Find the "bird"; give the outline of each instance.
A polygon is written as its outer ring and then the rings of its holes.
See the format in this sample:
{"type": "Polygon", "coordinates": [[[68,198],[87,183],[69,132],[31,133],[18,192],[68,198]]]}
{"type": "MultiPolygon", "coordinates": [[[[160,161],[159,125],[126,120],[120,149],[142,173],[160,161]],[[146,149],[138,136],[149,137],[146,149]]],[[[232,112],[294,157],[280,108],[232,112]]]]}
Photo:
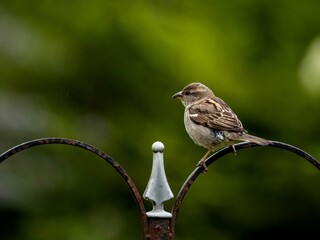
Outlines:
{"type": "Polygon", "coordinates": [[[236,154],[234,144],[241,142],[251,142],[263,146],[269,145],[269,141],[265,139],[252,135],[248,134],[248,131],[243,128],[243,125],[237,116],[227,104],[220,98],[214,95],[213,91],[202,83],[197,82],[193,82],[184,87],[183,89],[172,96],[175,99],[181,100],[182,103],[185,108],[184,115],[184,123],[186,131],[195,144],[202,146],[208,150],[198,163],[197,166],[203,166],[204,173],[208,171],[205,161],[209,154],[218,150],[224,147],[231,147],[234,153],[236,154]]]}

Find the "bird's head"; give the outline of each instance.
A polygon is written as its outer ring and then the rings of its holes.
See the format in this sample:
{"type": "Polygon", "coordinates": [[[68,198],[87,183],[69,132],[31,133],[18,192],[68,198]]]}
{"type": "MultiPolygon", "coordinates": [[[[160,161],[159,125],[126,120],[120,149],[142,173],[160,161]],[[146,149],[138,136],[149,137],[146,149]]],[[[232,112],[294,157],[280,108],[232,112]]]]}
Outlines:
{"type": "Polygon", "coordinates": [[[185,107],[201,99],[208,98],[214,96],[213,92],[206,86],[204,84],[198,83],[191,83],[186,86],[179,92],[175,94],[172,96],[173,98],[181,100],[183,104],[185,107]]]}

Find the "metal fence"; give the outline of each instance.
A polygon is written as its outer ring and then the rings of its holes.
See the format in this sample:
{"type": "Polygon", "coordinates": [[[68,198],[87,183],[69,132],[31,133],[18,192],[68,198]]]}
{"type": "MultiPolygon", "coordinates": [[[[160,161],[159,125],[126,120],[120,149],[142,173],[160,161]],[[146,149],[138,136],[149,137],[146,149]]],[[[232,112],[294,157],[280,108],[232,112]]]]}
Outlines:
{"type": "MultiPolygon", "coordinates": [[[[12,148],[0,155],[0,163],[15,154],[27,149],[41,145],[54,144],[62,144],[82,148],[98,156],[111,165],[127,184],[132,193],[138,207],[141,225],[141,234],[143,240],[152,239],[170,240],[175,239],[175,227],[179,210],[185,196],[191,186],[200,174],[203,173],[203,166],[197,166],[185,181],[177,195],[172,208],[170,212],[166,212],[163,205],[165,201],[174,198],[166,178],[163,160],[164,145],[160,142],[156,142],[152,145],[153,157],[153,164],[150,178],[146,189],[143,195],[144,198],[152,202],[153,208],[151,211],[147,212],[143,203],[143,199],[131,177],[127,173],[120,165],[104,152],[86,143],[76,140],[61,138],[44,138],[30,141],[23,143],[12,148]]],[[[291,145],[275,141],[271,141],[267,147],[279,148],[296,154],[308,161],[320,171],[320,163],[314,157],[298,148],[291,145]]],[[[205,161],[208,167],[214,162],[226,155],[233,152],[233,148],[227,147],[216,152],[205,161]]],[[[249,142],[245,142],[234,145],[235,149],[239,150],[252,147],[256,147],[259,145],[249,142]]]]}

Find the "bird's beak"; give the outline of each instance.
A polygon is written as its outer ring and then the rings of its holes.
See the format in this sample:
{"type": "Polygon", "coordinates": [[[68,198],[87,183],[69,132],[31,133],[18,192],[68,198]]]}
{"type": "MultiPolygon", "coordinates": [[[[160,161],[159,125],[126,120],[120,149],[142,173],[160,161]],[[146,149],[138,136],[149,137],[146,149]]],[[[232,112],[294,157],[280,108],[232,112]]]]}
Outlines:
{"type": "Polygon", "coordinates": [[[183,97],[182,92],[181,91],[177,93],[172,96],[172,98],[178,99],[182,99],[183,97]]]}

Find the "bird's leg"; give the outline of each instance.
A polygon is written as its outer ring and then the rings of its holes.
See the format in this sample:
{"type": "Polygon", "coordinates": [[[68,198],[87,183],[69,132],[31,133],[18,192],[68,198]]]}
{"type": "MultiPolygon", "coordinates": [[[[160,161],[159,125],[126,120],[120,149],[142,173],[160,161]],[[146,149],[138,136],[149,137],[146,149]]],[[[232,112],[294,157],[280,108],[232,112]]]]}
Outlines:
{"type": "Polygon", "coordinates": [[[235,148],[234,144],[230,145],[230,146],[232,149],[234,153],[234,155],[237,155],[237,152],[235,148]]]}
{"type": "Polygon", "coordinates": [[[198,163],[196,166],[201,166],[205,169],[202,171],[206,172],[208,171],[208,167],[206,165],[205,161],[208,156],[211,152],[213,150],[208,150],[208,151],[202,158],[198,163]]]}

